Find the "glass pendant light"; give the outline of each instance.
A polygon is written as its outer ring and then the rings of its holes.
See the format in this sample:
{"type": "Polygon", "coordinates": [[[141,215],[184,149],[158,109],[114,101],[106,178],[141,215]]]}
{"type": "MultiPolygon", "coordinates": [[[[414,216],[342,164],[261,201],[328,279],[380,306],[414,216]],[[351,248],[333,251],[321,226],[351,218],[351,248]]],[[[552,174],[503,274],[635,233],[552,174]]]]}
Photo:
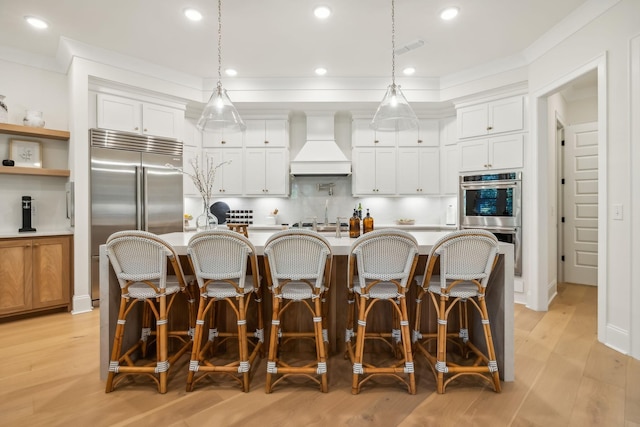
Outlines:
{"type": "Polygon", "coordinates": [[[385,95],[376,112],[370,125],[373,130],[380,131],[398,131],[414,129],[418,127],[419,123],[416,115],[403,94],[399,85],[395,84],[395,1],[391,0],[392,10],[392,82],[388,87],[385,95]]]}
{"type": "Polygon", "coordinates": [[[244,131],[246,127],[237,110],[231,101],[221,83],[221,19],[221,6],[222,0],[218,0],[218,79],[216,87],[212,95],[204,109],[200,118],[197,124],[197,129],[207,132],[213,132],[221,129],[229,131],[244,131]]]}

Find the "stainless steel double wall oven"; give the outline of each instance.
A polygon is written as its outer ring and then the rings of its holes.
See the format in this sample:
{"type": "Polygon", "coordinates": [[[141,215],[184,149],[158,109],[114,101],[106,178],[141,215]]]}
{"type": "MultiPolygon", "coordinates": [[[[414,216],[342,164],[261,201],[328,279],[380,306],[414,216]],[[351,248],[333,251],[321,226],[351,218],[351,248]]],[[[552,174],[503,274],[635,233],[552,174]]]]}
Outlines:
{"type": "Polygon", "coordinates": [[[522,275],[522,253],[521,192],[522,176],[521,172],[504,172],[490,174],[468,175],[460,177],[459,205],[460,219],[459,223],[461,229],[476,228],[485,229],[495,234],[500,241],[514,244],[514,250],[515,258],[514,262],[516,275],[522,275]]]}

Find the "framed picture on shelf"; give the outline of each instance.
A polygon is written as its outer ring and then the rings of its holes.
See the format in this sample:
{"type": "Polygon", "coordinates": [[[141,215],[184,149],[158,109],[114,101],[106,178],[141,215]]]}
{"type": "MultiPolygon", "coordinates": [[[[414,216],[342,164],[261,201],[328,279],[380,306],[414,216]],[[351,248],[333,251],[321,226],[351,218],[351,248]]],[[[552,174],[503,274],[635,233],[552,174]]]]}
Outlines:
{"type": "Polygon", "coordinates": [[[9,158],[15,162],[15,166],[22,167],[42,168],[42,155],[41,144],[39,141],[35,141],[16,139],[11,139],[9,147],[9,158]]]}

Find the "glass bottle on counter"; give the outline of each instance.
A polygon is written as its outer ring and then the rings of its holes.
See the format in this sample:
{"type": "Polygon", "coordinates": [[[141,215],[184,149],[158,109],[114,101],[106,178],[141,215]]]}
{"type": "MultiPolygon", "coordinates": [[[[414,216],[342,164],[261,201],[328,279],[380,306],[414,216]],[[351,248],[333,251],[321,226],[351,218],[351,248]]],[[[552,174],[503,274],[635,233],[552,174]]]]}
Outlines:
{"type": "Polygon", "coordinates": [[[373,217],[370,216],[369,209],[367,209],[366,217],[363,220],[363,233],[365,233],[373,231],[374,227],[374,221],[373,217]]]}
{"type": "Polygon", "coordinates": [[[360,236],[360,220],[358,217],[357,211],[358,210],[354,209],[353,215],[349,220],[349,237],[352,238],[356,238],[360,236]]]}
{"type": "Polygon", "coordinates": [[[361,203],[358,204],[357,215],[360,220],[362,220],[363,216],[362,218],[362,207],[361,203]]]}

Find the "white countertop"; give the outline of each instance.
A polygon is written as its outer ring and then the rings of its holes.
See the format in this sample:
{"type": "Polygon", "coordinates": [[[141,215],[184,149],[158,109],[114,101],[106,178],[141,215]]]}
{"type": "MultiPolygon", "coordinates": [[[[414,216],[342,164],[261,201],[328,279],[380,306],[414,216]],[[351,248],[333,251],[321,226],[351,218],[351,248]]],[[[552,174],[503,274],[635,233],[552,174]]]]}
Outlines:
{"type": "MultiPolygon", "coordinates": [[[[448,231],[421,231],[405,230],[410,232],[418,241],[420,254],[428,254],[431,248],[436,241],[450,232],[448,231]]],[[[351,246],[356,239],[348,238],[348,233],[343,232],[341,238],[335,237],[335,232],[328,232],[326,233],[321,233],[329,242],[333,250],[333,255],[348,255],[350,251],[351,246]]],[[[186,250],[189,240],[196,232],[178,232],[163,234],[159,236],[167,241],[176,251],[180,255],[186,255],[186,250]]],[[[266,241],[275,231],[259,231],[249,229],[249,239],[256,249],[257,255],[262,255],[266,241]]],[[[506,252],[506,248],[514,245],[500,242],[501,254],[506,252]]]]}
{"type": "Polygon", "coordinates": [[[17,230],[14,232],[0,232],[0,238],[25,238],[42,237],[64,235],[72,235],[75,233],[71,230],[64,229],[60,230],[47,230],[31,232],[18,232],[17,230]]]}

